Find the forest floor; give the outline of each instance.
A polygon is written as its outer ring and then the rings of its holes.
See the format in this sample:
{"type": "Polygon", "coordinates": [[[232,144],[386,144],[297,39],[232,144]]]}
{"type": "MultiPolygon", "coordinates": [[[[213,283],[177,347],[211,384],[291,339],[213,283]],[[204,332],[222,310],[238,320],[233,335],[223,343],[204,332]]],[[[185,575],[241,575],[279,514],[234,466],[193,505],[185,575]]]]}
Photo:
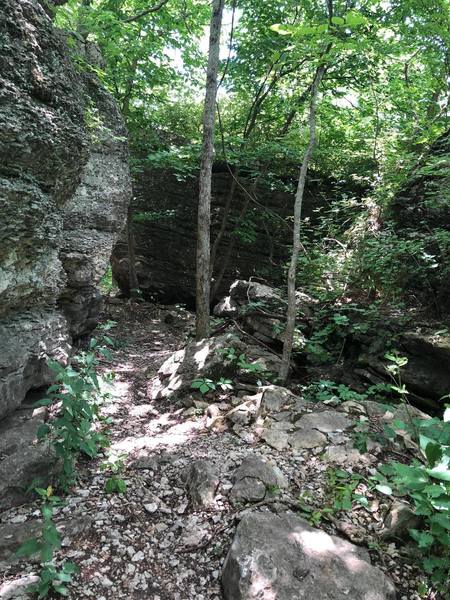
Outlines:
{"type": "MultiPolygon", "coordinates": [[[[103,364],[105,371],[112,370],[116,373],[112,398],[103,411],[112,417],[110,453],[123,454],[125,468],[120,475],[127,485],[125,494],[107,494],[104,487],[108,476],[101,467],[105,457],[81,463],[79,483],[66,499],[66,506],[57,510],[56,520],[62,530],[63,544],[60,558],[73,560],[81,568],[69,590],[69,599],[221,600],[221,571],[237,524],[243,513],[228,501],[233,472],[247,455],[258,455],[275,464],[289,483],[289,492],[280,492],[278,508],[285,510],[284,500],[306,492],[324,500],[327,492],[327,464],[323,463],[319,451],[312,449],[303,454],[276,450],[261,442],[250,444],[230,430],[216,431],[207,428],[204,410],[184,407],[166,399],[150,400],[148,393],[149,383],[170,354],[182,346],[193,329],[193,315],[179,308],[144,304],[131,307],[125,302],[112,302],[107,305],[105,318],[118,322],[112,334],[118,344],[110,364],[103,364]],[[203,459],[220,466],[221,476],[213,508],[195,509],[186,490],[185,473],[196,459],[203,459]]],[[[375,544],[385,508],[378,498],[372,496],[369,509],[360,507],[343,519],[324,520],[321,526],[331,533],[339,532],[354,542],[375,544]]],[[[392,543],[371,551],[372,560],[389,575],[397,587],[399,600],[420,600],[417,591],[420,575],[410,558],[403,556],[392,543]]],[[[37,564],[20,560],[0,573],[0,599],[25,597],[23,584],[33,580],[37,564]]],[[[2,522],[27,525],[39,515],[36,503],[12,509],[2,515],[2,522]]],[[[276,504],[266,506],[263,502],[246,510],[277,510],[276,504]]]]}

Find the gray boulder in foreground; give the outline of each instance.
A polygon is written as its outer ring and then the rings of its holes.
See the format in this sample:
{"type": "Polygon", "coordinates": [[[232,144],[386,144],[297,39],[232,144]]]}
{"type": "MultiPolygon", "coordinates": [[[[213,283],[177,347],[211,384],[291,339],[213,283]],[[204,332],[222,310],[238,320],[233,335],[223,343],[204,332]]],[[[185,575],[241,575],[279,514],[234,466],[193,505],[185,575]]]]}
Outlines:
{"type": "Polygon", "coordinates": [[[225,562],[222,577],[225,600],[395,600],[396,594],[394,586],[381,570],[371,565],[366,551],[346,541],[314,528],[305,521],[292,514],[277,515],[270,513],[247,513],[242,519],[236,530],[235,537],[225,562]]]}

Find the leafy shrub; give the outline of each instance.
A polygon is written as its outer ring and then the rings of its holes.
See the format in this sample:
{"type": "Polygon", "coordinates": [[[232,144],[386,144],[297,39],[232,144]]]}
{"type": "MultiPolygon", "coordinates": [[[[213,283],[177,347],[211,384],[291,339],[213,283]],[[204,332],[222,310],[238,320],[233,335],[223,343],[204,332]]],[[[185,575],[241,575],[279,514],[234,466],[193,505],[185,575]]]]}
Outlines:
{"type": "MultiPolygon", "coordinates": [[[[115,346],[113,341],[106,333],[116,324],[111,321],[100,327],[100,342],[95,338],[91,339],[87,350],[81,352],[72,359],[72,364],[63,366],[55,361],[47,361],[55,376],[56,383],[48,388],[48,397],[38,402],[37,405],[54,405],[57,412],[57,416],[38,428],[38,439],[47,438],[55,449],[56,454],[62,463],[62,469],[58,476],[58,484],[65,493],[76,480],[75,462],[80,453],[94,458],[100,448],[109,444],[107,433],[100,428],[101,422],[108,422],[100,416],[99,404],[109,396],[102,388],[102,381],[97,374],[100,358],[108,360],[112,357],[107,346],[115,346]]],[[[53,521],[54,507],[63,504],[61,498],[54,495],[52,485],[45,488],[35,488],[36,493],[41,497],[41,511],[43,519],[42,539],[33,538],[26,541],[17,551],[18,556],[32,555],[39,552],[41,566],[38,583],[30,587],[30,591],[38,594],[39,598],[47,597],[52,591],[61,595],[67,595],[66,583],[70,583],[77,568],[73,563],[65,562],[59,570],[54,562],[54,554],[61,546],[60,536],[53,521]]],[[[115,491],[125,491],[117,476],[114,480],[115,491]]]]}
{"type": "Polygon", "coordinates": [[[53,495],[53,490],[50,485],[47,489],[37,488],[36,491],[41,499],[41,513],[43,518],[42,535],[41,539],[35,538],[29,539],[20,546],[16,553],[17,557],[26,556],[30,556],[38,553],[40,557],[41,568],[39,581],[28,588],[29,592],[38,594],[38,598],[44,598],[52,591],[62,595],[67,595],[67,589],[66,584],[71,582],[73,574],[78,570],[75,564],[65,561],[60,569],[56,567],[54,559],[55,552],[61,548],[61,538],[53,521],[54,507],[62,504],[61,498],[53,495]]]}
{"type": "Polygon", "coordinates": [[[416,514],[422,517],[422,528],[409,530],[423,557],[423,567],[439,589],[449,591],[450,569],[450,413],[447,409],[444,419],[435,418],[427,420],[412,419],[410,423],[396,422],[395,427],[407,431],[420,447],[420,456],[408,464],[397,462],[391,462],[381,467],[378,479],[383,487],[378,489],[388,494],[395,493],[409,498],[413,504],[416,514]]]}

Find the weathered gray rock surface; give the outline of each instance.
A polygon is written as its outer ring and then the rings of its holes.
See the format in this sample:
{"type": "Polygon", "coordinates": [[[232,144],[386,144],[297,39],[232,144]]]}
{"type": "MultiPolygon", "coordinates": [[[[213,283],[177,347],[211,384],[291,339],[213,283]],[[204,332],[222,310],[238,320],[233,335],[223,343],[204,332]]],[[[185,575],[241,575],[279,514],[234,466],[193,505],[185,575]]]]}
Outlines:
{"type": "MultiPolygon", "coordinates": [[[[265,343],[283,342],[285,323],[285,316],[287,303],[281,292],[273,287],[254,281],[237,280],[229,287],[229,295],[222,298],[214,308],[214,314],[219,317],[238,319],[244,328],[258,339],[265,343]]],[[[303,293],[297,292],[297,303],[299,314],[308,319],[311,315],[311,305],[314,301],[303,293]]],[[[305,324],[300,322],[300,327],[305,324]]]]}
{"type": "Polygon", "coordinates": [[[37,0],[3,0],[0,15],[0,100],[2,107],[0,114],[0,261],[0,419],[19,406],[28,390],[49,382],[49,373],[45,365],[46,357],[62,358],[67,355],[72,337],[80,335],[94,326],[100,305],[96,287],[106,268],[111,250],[124,224],[127,205],[131,194],[127,155],[126,132],[114,100],[102,88],[94,73],[80,71],[71,58],[73,52],[87,60],[88,49],[82,45],[70,50],[60,33],[55,30],[48,14],[37,0]]]}
{"type": "Polygon", "coordinates": [[[396,596],[395,588],[388,578],[377,568],[371,565],[366,550],[312,527],[305,521],[292,514],[275,515],[270,513],[246,513],[242,519],[236,531],[235,537],[225,562],[222,578],[225,600],[309,600],[313,598],[320,600],[394,600],[396,596]]]}
{"type": "Polygon", "coordinates": [[[272,373],[277,373],[279,368],[280,360],[277,356],[256,345],[244,343],[236,334],[230,333],[195,342],[191,342],[184,348],[172,354],[164,363],[158,371],[158,379],[152,382],[149,387],[148,393],[151,398],[181,397],[190,391],[192,382],[196,379],[207,379],[217,383],[221,378],[236,377],[237,374],[240,379],[255,381],[261,377],[261,373],[268,371],[272,373]],[[257,370],[252,371],[240,369],[237,358],[243,354],[248,364],[253,365],[257,364],[257,370]],[[233,353],[230,359],[230,349],[233,353]]]}
{"type": "Polygon", "coordinates": [[[206,460],[195,460],[188,469],[186,482],[188,493],[192,502],[195,507],[210,507],[214,505],[214,499],[217,488],[219,484],[219,477],[217,469],[206,460]]]}
{"type": "Polygon", "coordinates": [[[23,502],[28,488],[34,480],[36,486],[47,484],[51,480],[52,472],[56,465],[56,457],[48,443],[38,443],[36,437],[37,428],[43,421],[43,416],[41,410],[20,410],[0,422],[0,512],[9,507],[23,502]]]}
{"type": "Polygon", "coordinates": [[[235,504],[260,501],[271,496],[276,490],[287,487],[287,482],[279,469],[258,457],[259,456],[249,456],[245,457],[238,469],[234,472],[234,484],[230,494],[231,502],[235,504]]]}

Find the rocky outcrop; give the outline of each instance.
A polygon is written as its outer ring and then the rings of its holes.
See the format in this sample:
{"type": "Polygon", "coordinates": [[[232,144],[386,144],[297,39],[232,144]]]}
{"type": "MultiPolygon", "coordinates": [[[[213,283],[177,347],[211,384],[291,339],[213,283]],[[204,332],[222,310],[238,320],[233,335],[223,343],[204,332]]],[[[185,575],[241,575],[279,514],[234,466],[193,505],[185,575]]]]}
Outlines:
{"type": "Polygon", "coordinates": [[[33,482],[35,487],[46,485],[50,482],[53,469],[56,465],[56,456],[48,443],[38,443],[36,437],[37,428],[44,422],[43,409],[32,410],[28,409],[17,411],[12,415],[0,422],[0,511],[22,502],[26,496],[28,486],[33,482]]]}
{"type": "Polygon", "coordinates": [[[274,374],[278,372],[281,360],[278,356],[258,346],[244,342],[234,333],[228,333],[222,335],[190,343],[184,348],[173,353],[163,364],[158,372],[158,377],[149,383],[148,396],[153,399],[169,398],[178,400],[193,391],[192,384],[194,380],[207,380],[214,386],[211,390],[216,388],[220,389],[221,381],[231,377],[236,377],[245,382],[254,383],[269,373],[274,374]]]}
{"type": "MultiPolygon", "coordinates": [[[[182,302],[192,305],[195,300],[195,265],[198,182],[195,177],[180,182],[174,174],[167,171],[144,171],[134,182],[134,230],[136,242],[136,268],[140,287],[145,297],[168,303],[182,302]]],[[[216,294],[216,300],[226,293],[231,283],[238,277],[247,278],[254,276],[267,278],[276,285],[281,282],[283,276],[281,266],[286,261],[292,234],[286,217],[292,216],[294,199],[292,194],[259,186],[256,195],[258,204],[249,201],[248,190],[252,190],[252,181],[243,177],[236,190],[225,234],[217,252],[215,276],[219,273],[227,259],[231,239],[234,247],[221,284],[216,294]],[[245,214],[241,214],[242,207],[248,204],[245,214]]],[[[212,242],[217,236],[232,180],[228,172],[219,171],[216,164],[212,185],[212,242]]],[[[122,237],[113,254],[113,274],[121,289],[128,294],[128,269],[126,240],[122,237]]],[[[303,216],[313,218],[315,208],[322,197],[316,183],[311,185],[306,193],[303,216]]]]}
{"type": "Polygon", "coordinates": [[[78,65],[91,56],[84,45],[69,48],[62,35],[55,30],[48,14],[36,0],[3,0],[0,15],[0,100],[2,107],[0,115],[0,323],[1,344],[0,357],[0,419],[19,406],[28,390],[45,384],[49,379],[46,357],[64,358],[68,354],[72,337],[81,335],[93,327],[101,303],[95,287],[106,269],[111,250],[125,221],[126,207],[130,197],[130,182],[127,157],[126,132],[114,100],[101,86],[95,75],[88,70],[81,72],[78,65]],[[77,64],[70,58],[74,51],[77,55],[77,64]]]}
{"type": "Polygon", "coordinates": [[[290,513],[279,515],[268,513],[248,513],[243,516],[238,527],[231,547],[225,562],[222,579],[224,595],[227,600],[305,600],[311,598],[341,600],[353,599],[364,600],[395,600],[396,594],[394,586],[381,570],[371,565],[367,551],[342,539],[312,527],[305,521],[290,513]]]}
{"type": "Polygon", "coordinates": [[[443,134],[435,141],[407,179],[405,184],[394,197],[390,215],[393,219],[399,236],[408,240],[421,241],[424,248],[433,266],[427,269],[425,275],[420,272],[416,257],[411,258],[410,276],[406,283],[407,291],[411,291],[420,298],[422,304],[428,305],[439,317],[450,312],[450,134],[450,130],[443,134]]]}
{"type": "MultiPolygon", "coordinates": [[[[401,368],[401,378],[408,390],[412,402],[422,408],[439,409],[450,391],[450,335],[446,327],[440,327],[428,325],[405,331],[397,336],[396,347],[399,353],[407,359],[407,363],[401,368]]],[[[379,352],[379,345],[376,338],[361,352],[355,369],[344,374],[343,381],[350,384],[359,378],[365,383],[379,383],[388,379],[386,371],[386,360],[383,352],[379,352]]]]}
{"type": "Polygon", "coordinates": [[[392,215],[400,227],[404,229],[412,228],[423,229],[427,228],[431,229],[437,227],[450,230],[450,130],[439,137],[431,146],[428,152],[412,172],[405,184],[395,197],[392,206],[392,215]]]}
{"type": "MultiPolygon", "coordinates": [[[[286,317],[287,301],[279,289],[254,281],[237,280],[230,286],[229,295],[222,298],[214,308],[214,315],[223,318],[230,318],[238,320],[242,327],[260,341],[271,344],[283,343],[286,317]]],[[[296,299],[298,314],[298,328],[305,329],[312,314],[312,307],[315,301],[305,293],[297,292],[296,299]]]]}

